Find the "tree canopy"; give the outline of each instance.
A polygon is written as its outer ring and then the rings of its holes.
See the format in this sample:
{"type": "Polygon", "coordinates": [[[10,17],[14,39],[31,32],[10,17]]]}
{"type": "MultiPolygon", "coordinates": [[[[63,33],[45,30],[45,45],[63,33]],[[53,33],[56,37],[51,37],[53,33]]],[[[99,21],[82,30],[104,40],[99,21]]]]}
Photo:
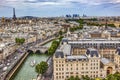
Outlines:
{"type": "Polygon", "coordinates": [[[48,49],[48,55],[53,55],[55,52],[61,41],[63,37],[64,36],[60,36],[59,39],[59,41],[54,40],[52,43],[51,47],[48,49]]]}
{"type": "Polygon", "coordinates": [[[25,39],[23,38],[15,38],[15,42],[18,44],[23,44],[25,41],[25,39]]]}
{"type": "Polygon", "coordinates": [[[37,64],[35,68],[35,71],[39,74],[44,74],[48,68],[48,66],[47,62],[42,61],[42,62],[39,63],[41,64],[37,64]]]}
{"type": "Polygon", "coordinates": [[[113,74],[109,74],[106,78],[101,79],[103,78],[91,78],[87,76],[82,76],[80,79],[78,76],[74,77],[72,75],[69,79],[68,77],[68,80],[120,80],[120,73],[118,72],[117,72],[113,74]]]}
{"type": "Polygon", "coordinates": [[[48,54],[51,55],[52,55],[56,52],[55,51],[59,45],[59,41],[55,41],[57,40],[53,41],[51,46],[48,50],[48,54]]]}

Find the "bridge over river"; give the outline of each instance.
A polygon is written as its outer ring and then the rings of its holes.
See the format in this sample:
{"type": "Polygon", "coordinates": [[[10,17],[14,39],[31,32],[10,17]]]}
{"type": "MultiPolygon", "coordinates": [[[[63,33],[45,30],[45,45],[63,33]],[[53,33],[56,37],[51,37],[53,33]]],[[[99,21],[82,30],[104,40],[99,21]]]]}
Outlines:
{"type": "Polygon", "coordinates": [[[29,51],[33,51],[33,53],[39,52],[40,53],[46,53],[48,51],[49,47],[41,46],[36,47],[35,45],[35,47],[31,47],[28,49],[28,53],[29,51]]]}
{"type": "MultiPolygon", "coordinates": [[[[42,53],[46,52],[50,46],[48,47],[43,45],[46,44],[48,42],[53,41],[51,40],[55,39],[55,37],[53,38],[51,38],[44,41],[40,43],[34,44],[36,45],[31,46],[28,48],[26,48],[25,52],[24,52],[21,54],[19,55],[21,55],[15,63],[15,64],[11,66],[13,66],[8,72],[7,70],[6,77],[5,75],[3,80],[11,80],[12,75],[14,75],[14,74],[20,66],[25,60],[29,54],[28,50],[29,51],[30,50],[34,52],[39,51],[42,53]]],[[[40,59],[39,57],[38,59],[40,59]]],[[[46,58],[47,60],[47,57],[46,58]]],[[[23,74],[23,76],[24,76],[24,75],[23,74]]],[[[12,80],[13,80],[13,79],[12,78],[12,80]]]]}

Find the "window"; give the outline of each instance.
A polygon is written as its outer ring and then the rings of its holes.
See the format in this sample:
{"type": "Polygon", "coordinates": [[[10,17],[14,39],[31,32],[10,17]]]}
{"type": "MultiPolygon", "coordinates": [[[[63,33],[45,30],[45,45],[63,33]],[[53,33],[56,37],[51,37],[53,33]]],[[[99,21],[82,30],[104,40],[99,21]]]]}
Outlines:
{"type": "Polygon", "coordinates": [[[92,62],[91,65],[92,67],[92,62]]]}
{"type": "Polygon", "coordinates": [[[66,72],[66,74],[69,74],[69,72],[66,72]]]}
{"type": "Polygon", "coordinates": [[[82,66],[84,66],[84,63],[82,63],[82,66]]]}
{"type": "Polygon", "coordinates": [[[98,67],[95,68],[98,69],[98,67]]]}
{"type": "Polygon", "coordinates": [[[78,68],[75,69],[78,70],[78,68]]]}
{"type": "Polygon", "coordinates": [[[73,72],[70,72],[70,74],[73,74],[73,72]]]}
{"type": "Polygon", "coordinates": [[[56,79],[58,79],[58,76],[56,76],[56,79]]]}
{"type": "Polygon", "coordinates": [[[78,74],[78,72],[75,73],[78,74]]]}
{"type": "Polygon", "coordinates": [[[83,66],[82,69],[83,70],[84,70],[83,66]]]}
{"type": "Polygon", "coordinates": [[[66,68],[67,70],[69,69],[67,68],[66,68]]]}
{"type": "Polygon", "coordinates": [[[91,61],[92,63],[92,60],[91,61]]]}
{"type": "Polygon", "coordinates": [[[61,76],[58,77],[61,78],[61,76]]]}

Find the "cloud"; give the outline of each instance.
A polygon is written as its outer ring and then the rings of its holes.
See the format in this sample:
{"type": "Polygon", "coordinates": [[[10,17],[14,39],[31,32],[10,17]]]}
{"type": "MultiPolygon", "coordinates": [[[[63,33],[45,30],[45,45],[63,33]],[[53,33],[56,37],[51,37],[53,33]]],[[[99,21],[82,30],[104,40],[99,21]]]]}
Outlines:
{"type": "Polygon", "coordinates": [[[105,12],[105,11],[110,14],[112,13],[110,12],[116,13],[114,14],[119,14],[120,8],[120,0],[0,0],[0,11],[4,12],[3,13],[4,16],[4,13],[8,13],[9,16],[9,14],[10,13],[6,12],[8,10],[8,6],[10,8],[16,8],[16,10],[17,14],[22,15],[29,15],[31,14],[35,15],[33,14],[41,15],[39,14],[44,15],[52,15],[56,14],[58,15],[63,14],[76,13],[83,14],[83,13],[92,15],[97,14],[101,15],[103,14],[104,16],[105,12]],[[3,9],[5,7],[7,7],[7,9],[3,9]],[[1,11],[3,10],[5,10],[5,11],[1,11]],[[2,5],[2,8],[1,7],[2,5]]]}
{"type": "Polygon", "coordinates": [[[98,6],[97,5],[107,4],[111,3],[112,4],[119,4],[120,2],[120,0],[0,0],[2,2],[0,4],[9,6],[14,7],[23,8],[24,6],[24,8],[29,6],[30,7],[36,7],[47,6],[51,7],[49,6],[58,6],[65,7],[70,6],[68,7],[75,5],[76,5],[76,3],[88,5],[91,6],[92,5],[96,6],[94,5],[98,6]]]}

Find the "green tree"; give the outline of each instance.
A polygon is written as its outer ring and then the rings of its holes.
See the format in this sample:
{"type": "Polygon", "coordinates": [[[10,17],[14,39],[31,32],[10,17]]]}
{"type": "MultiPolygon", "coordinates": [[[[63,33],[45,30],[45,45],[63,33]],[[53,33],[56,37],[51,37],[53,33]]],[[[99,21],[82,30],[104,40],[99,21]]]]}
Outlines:
{"type": "Polygon", "coordinates": [[[113,27],[117,27],[113,24],[108,24],[108,26],[113,27]]]}
{"type": "Polygon", "coordinates": [[[23,44],[25,41],[25,39],[23,38],[15,38],[15,42],[18,44],[23,44]]]}
{"type": "Polygon", "coordinates": [[[21,37],[20,42],[22,45],[25,41],[25,39],[23,38],[22,39],[21,37]]]}
{"type": "Polygon", "coordinates": [[[64,34],[63,33],[60,29],[59,34],[60,35],[64,34]]]}
{"type": "Polygon", "coordinates": [[[72,76],[69,78],[67,79],[70,80],[80,80],[80,79],[77,75],[76,77],[72,76]]]}
{"type": "Polygon", "coordinates": [[[76,79],[72,76],[67,80],[74,80],[76,79]]]}
{"type": "Polygon", "coordinates": [[[47,62],[42,61],[41,63],[36,65],[35,70],[38,74],[44,74],[48,68],[48,66],[47,62]]]}
{"type": "Polygon", "coordinates": [[[81,23],[79,24],[84,24],[84,20],[83,19],[79,19],[77,22],[81,23]]]}
{"type": "Polygon", "coordinates": [[[85,80],[91,80],[91,78],[87,76],[82,76],[82,79],[85,80]]]}
{"type": "Polygon", "coordinates": [[[115,75],[111,74],[109,75],[108,75],[106,79],[109,80],[118,80],[113,76],[115,75]]]}
{"type": "Polygon", "coordinates": [[[48,50],[48,54],[51,55],[52,55],[56,52],[55,51],[59,45],[59,44],[61,40],[57,41],[55,41],[57,40],[53,41],[51,46],[48,50]]]}
{"type": "Polygon", "coordinates": [[[79,80],[81,79],[77,76],[76,75],[75,80],[79,80]]]}

